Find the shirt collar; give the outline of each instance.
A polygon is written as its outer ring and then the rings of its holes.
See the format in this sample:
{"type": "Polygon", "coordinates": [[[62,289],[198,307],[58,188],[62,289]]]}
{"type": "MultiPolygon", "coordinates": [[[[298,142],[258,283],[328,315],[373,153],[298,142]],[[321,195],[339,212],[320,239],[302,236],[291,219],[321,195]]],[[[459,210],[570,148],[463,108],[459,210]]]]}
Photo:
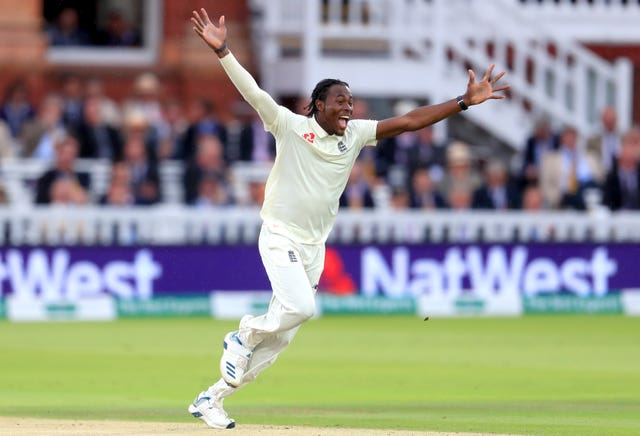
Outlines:
{"type": "Polygon", "coordinates": [[[310,118],[309,125],[310,123],[311,128],[318,138],[323,138],[329,136],[329,135],[319,124],[316,120],[314,115],[313,114],[310,118]]]}

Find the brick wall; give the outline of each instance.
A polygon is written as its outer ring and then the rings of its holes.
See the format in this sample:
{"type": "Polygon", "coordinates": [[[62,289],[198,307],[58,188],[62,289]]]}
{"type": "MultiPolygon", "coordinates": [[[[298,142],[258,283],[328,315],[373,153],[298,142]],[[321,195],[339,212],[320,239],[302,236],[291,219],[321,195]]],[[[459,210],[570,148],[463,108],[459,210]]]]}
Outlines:
{"type": "Polygon", "coordinates": [[[32,99],[35,103],[47,92],[58,87],[63,77],[71,72],[81,78],[99,77],[103,80],[107,92],[117,100],[121,100],[129,94],[133,80],[141,73],[150,70],[156,73],[161,79],[165,96],[188,100],[194,96],[211,98],[216,102],[222,117],[228,118],[230,103],[240,97],[223,73],[215,56],[193,31],[189,21],[193,9],[206,8],[212,18],[225,14],[229,33],[229,42],[236,56],[250,71],[254,73],[249,32],[249,14],[246,0],[238,0],[223,2],[212,0],[175,1],[165,0],[163,14],[163,37],[157,64],[147,67],[74,67],[51,65],[46,60],[46,40],[43,35],[42,0],[1,0],[0,5],[0,91],[4,91],[7,84],[17,79],[25,80],[31,92],[32,99]]]}

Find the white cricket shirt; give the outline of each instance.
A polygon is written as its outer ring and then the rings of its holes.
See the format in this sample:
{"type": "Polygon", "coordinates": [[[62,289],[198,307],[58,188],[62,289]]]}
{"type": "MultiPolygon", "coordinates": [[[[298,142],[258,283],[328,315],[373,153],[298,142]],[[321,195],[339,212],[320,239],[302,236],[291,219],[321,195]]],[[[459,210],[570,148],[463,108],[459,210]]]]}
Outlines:
{"type": "Polygon", "coordinates": [[[267,181],[264,202],[261,213],[263,219],[275,233],[280,229],[287,236],[300,243],[311,244],[319,244],[325,242],[334,223],[339,207],[339,199],[345,187],[349,174],[360,151],[365,145],[375,145],[377,121],[371,120],[350,120],[343,136],[330,135],[312,118],[295,114],[284,107],[279,107],[277,121],[264,127],[276,137],[276,159],[267,181]]]}
{"type": "Polygon", "coordinates": [[[267,131],[272,132],[276,140],[276,159],[267,181],[264,202],[261,212],[261,216],[272,232],[282,234],[299,243],[308,244],[321,244],[325,242],[332,227],[339,208],[339,198],[345,188],[349,174],[359,153],[364,146],[376,144],[377,120],[350,120],[343,136],[328,135],[313,118],[295,114],[286,108],[278,105],[266,92],[259,88],[255,80],[239,63],[231,52],[219,60],[231,80],[244,98],[258,113],[267,131]]]}

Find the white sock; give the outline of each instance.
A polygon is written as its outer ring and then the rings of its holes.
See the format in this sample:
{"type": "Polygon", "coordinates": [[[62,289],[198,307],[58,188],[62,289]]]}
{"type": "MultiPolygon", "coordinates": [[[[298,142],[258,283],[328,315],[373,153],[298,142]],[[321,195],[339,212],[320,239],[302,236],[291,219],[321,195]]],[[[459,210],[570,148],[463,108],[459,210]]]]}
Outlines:
{"type": "Polygon", "coordinates": [[[233,394],[237,390],[238,389],[229,385],[221,378],[207,389],[207,393],[212,397],[215,397],[221,399],[229,396],[233,394]]]}

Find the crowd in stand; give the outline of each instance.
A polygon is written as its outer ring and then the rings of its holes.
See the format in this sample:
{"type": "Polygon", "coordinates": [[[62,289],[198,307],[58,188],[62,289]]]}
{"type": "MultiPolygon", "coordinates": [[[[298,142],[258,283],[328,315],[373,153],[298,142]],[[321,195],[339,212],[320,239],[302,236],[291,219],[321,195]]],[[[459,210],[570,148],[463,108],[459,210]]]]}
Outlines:
{"type": "MultiPolygon", "coordinates": [[[[32,102],[25,84],[19,81],[5,87],[0,104],[0,159],[6,162],[18,159],[31,159],[43,162],[49,168],[35,181],[33,201],[38,204],[152,205],[163,202],[163,187],[158,166],[169,160],[181,162],[183,202],[194,207],[220,207],[239,204],[260,206],[264,195],[264,180],[249,180],[247,194],[238,199],[232,187],[232,166],[237,162],[270,163],[275,157],[274,137],[263,130],[260,120],[250,107],[239,101],[232,110],[236,117],[232,122],[222,123],[216,116],[216,109],[210,99],[201,98],[188,102],[162,98],[161,87],[156,75],[145,73],[138,77],[128,98],[118,103],[106,95],[100,81],[68,76],[58,91],[47,95],[38,102],[32,102]],[[105,191],[96,195],[91,189],[91,173],[76,170],[79,158],[111,162],[110,180],[105,191]]],[[[626,132],[618,132],[615,110],[603,107],[599,133],[591,138],[581,138],[573,127],[565,126],[556,132],[549,119],[540,118],[518,159],[505,161],[493,157],[478,159],[473,145],[456,140],[436,143],[433,128],[404,134],[364,149],[353,170],[339,205],[344,208],[544,210],[561,209],[585,210],[600,203],[612,210],[640,210],[640,129],[634,128],[626,132]]],[[[353,118],[369,118],[366,100],[356,100],[353,118]]],[[[12,199],[0,188],[0,203],[10,203],[12,199]]],[[[302,99],[293,110],[301,111],[306,102],[302,99]]]]}
{"type": "Polygon", "coordinates": [[[54,47],[87,46],[92,45],[97,46],[120,47],[136,47],[141,45],[142,41],[140,33],[121,10],[114,9],[109,12],[103,25],[92,31],[85,30],[81,27],[78,9],[67,7],[62,9],[52,21],[47,24],[45,31],[49,44],[54,47]]]}

